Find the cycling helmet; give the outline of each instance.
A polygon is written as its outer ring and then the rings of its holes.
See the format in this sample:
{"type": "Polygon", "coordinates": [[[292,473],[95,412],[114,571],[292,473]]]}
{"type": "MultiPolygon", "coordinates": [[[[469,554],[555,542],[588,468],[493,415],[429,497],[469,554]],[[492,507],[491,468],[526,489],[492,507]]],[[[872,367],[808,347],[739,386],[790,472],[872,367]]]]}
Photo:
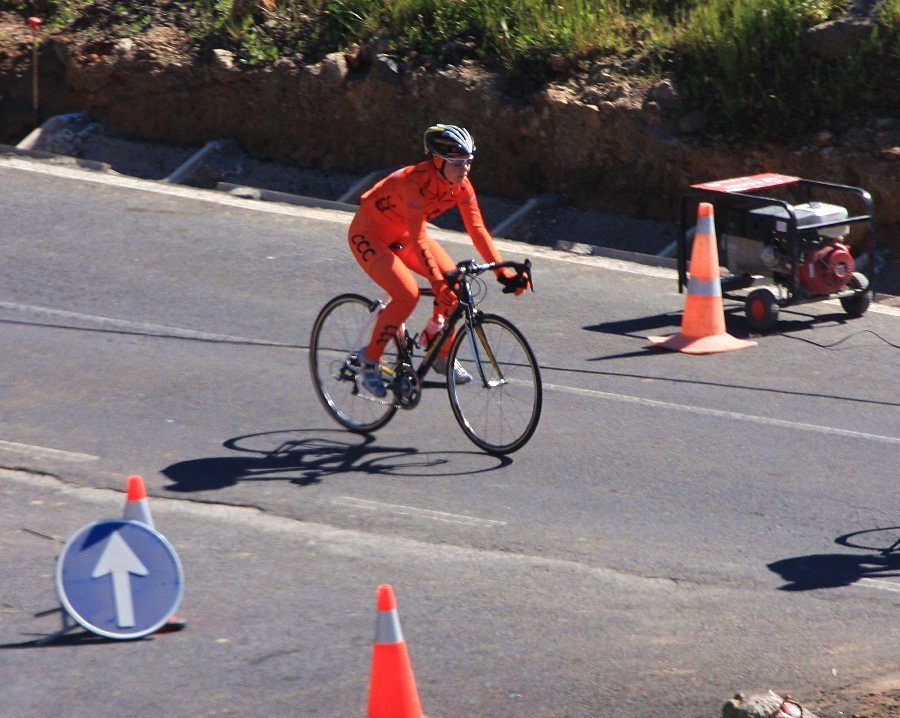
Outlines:
{"type": "Polygon", "coordinates": [[[473,159],[476,147],[474,141],[469,132],[464,128],[453,125],[437,124],[427,129],[424,134],[424,146],[426,154],[434,154],[446,159],[473,159]]]}

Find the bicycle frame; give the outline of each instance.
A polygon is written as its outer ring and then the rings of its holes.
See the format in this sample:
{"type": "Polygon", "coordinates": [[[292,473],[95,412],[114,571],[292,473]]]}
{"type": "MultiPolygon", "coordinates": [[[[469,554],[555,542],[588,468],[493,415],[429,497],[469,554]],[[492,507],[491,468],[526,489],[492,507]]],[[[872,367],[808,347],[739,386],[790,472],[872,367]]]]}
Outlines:
{"type": "MultiPolygon", "coordinates": [[[[441,348],[454,337],[454,328],[462,321],[470,338],[476,348],[475,354],[479,373],[483,386],[488,386],[475,341],[473,328],[477,314],[467,280],[461,280],[460,301],[446,321],[444,327],[426,351],[415,373],[421,383],[439,356],[441,348]]],[[[413,339],[405,329],[397,336],[400,348],[399,362],[413,368],[413,356],[410,345],[413,339]]],[[[378,312],[378,305],[373,303],[372,318],[366,325],[370,331],[378,312]]],[[[390,376],[392,381],[395,377],[394,368],[383,364],[382,372],[390,376]]],[[[422,287],[420,296],[433,296],[431,289],[422,287]]],[[[482,345],[490,352],[482,335],[482,345]]]]}
{"type": "MultiPolygon", "coordinates": [[[[462,263],[452,275],[458,274],[456,280],[458,287],[455,291],[459,300],[456,307],[446,321],[444,327],[426,352],[415,373],[420,381],[424,380],[446,343],[454,337],[454,328],[462,321],[472,347],[478,374],[483,387],[488,388],[500,386],[505,383],[500,367],[481,328],[476,321],[480,311],[476,307],[470,284],[471,278],[478,275],[471,275],[465,271],[465,263],[462,263]],[[489,382],[484,368],[482,356],[483,353],[500,379],[489,382]]],[[[412,368],[412,354],[409,344],[411,340],[408,332],[404,331],[404,336],[397,336],[401,347],[401,360],[412,368]]],[[[430,287],[421,287],[419,296],[435,296],[430,287]]],[[[496,264],[496,267],[519,266],[512,261],[496,264]]],[[[382,369],[393,378],[393,372],[388,366],[382,369]]],[[[372,324],[377,314],[377,305],[373,311],[372,324]]],[[[528,262],[525,267],[531,267],[528,262]]]]}
{"type": "MultiPolygon", "coordinates": [[[[454,337],[454,328],[462,321],[469,339],[473,347],[473,352],[479,376],[484,387],[498,385],[503,382],[488,382],[482,362],[482,353],[477,349],[480,346],[498,374],[503,376],[481,329],[477,324],[476,320],[480,310],[476,310],[470,286],[469,279],[466,275],[462,275],[458,292],[459,302],[445,324],[440,334],[427,352],[417,371],[419,378],[423,379],[439,355],[441,348],[454,337]],[[478,336],[476,342],[476,332],[478,336]]],[[[428,290],[427,295],[433,294],[428,290]]]]}

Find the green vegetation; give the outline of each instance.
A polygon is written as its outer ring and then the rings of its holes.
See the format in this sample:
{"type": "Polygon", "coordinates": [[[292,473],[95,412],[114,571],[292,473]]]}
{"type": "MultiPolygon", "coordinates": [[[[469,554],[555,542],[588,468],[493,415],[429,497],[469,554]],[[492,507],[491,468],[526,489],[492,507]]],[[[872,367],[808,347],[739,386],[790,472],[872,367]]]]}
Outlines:
{"type": "MultiPolygon", "coordinates": [[[[300,56],[312,63],[328,53],[367,45],[374,40],[405,67],[438,67],[470,60],[516,77],[519,87],[534,88],[547,81],[586,72],[599,60],[613,63],[620,73],[649,78],[665,73],[676,78],[685,100],[684,110],[703,109],[709,130],[734,137],[782,139],[826,128],[837,130],[877,113],[896,114],[900,106],[900,0],[880,0],[874,30],[847,57],[823,58],[812,55],[802,39],[807,28],[842,15],[848,3],[842,0],[182,0],[36,0],[33,5],[58,27],[125,35],[140,31],[155,22],[175,22],[190,34],[201,48],[224,47],[234,52],[241,64],[252,67],[270,64],[282,56],[300,56]]],[[[0,6],[21,7],[22,1],[0,0],[0,6]]]]}
{"type": "Polygon", "coordinates": [[[891,94],[879,94],[896,82],[900,43],[900,23],[882,13],[875,31],[848,56],[825,58],[812,56],[803,39],[803,32],[812,25],[840,14],[844,3],[785,0],[717,0],[697,5],[679,28],[675,44],[677,70],[695,103],[704,105],[719,129],[732,132],[739,131],[758,137],[780,137],[827,127],[840,128],[858,119],[860,112],[890,112],[891,94]]]}

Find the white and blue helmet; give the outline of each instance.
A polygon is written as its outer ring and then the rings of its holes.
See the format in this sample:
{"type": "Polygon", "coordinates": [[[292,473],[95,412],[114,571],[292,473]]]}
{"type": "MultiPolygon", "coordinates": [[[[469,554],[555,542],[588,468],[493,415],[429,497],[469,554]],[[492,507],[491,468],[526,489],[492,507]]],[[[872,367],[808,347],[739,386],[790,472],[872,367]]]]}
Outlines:
{"type": "Polygon", "coordinates": [[[473,159],[476,148],[473,138],[468,131],[464,128],[453,125],[437,124],[428,128],[424,134],[424,146],[426,154],[433,154],[446,159],[473,159]]]}

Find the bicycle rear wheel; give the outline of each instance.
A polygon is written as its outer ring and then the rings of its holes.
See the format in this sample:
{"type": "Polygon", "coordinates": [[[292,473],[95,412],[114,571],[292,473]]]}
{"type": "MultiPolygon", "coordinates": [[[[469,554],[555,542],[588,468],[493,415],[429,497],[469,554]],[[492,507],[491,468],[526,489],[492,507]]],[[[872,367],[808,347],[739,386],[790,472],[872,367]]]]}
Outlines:
{"type": "MultiPolygon", "coordinates": [[[[310,371],[315,392],[323,406],[336,421],[352,431],[363,433],[374,431],[384,426],[396,414],[397,407],[389,400],[380,400],[360,391],[357,377],[360,369],[359,352],[368,341],[371,327],[367,329],[373,310],[373,302],[360,295],[344,294],[331,299],[323,308],[316,319],[311,333],[309,355],[310,371]]],[[[388,366],[397,365],[397,342],[390,342],[381,361],[388,366]]]]}
{"type": "Polygon", "coordinates": [[[448,384],[449,400],[455,416],[464,433],[478,446],[489,453],[499,455],[512,453],[526,444],[538,425],[542,408],[542,387],[539,366],[532,350],[524,336],[511,322],[497,315],[483,314],[475,320],[473,344],[466,327],[459,329],[448,357],[448,384]],[[452,368],[456,360],[473,376],[471,383],[457,384],[452,368]]]}

